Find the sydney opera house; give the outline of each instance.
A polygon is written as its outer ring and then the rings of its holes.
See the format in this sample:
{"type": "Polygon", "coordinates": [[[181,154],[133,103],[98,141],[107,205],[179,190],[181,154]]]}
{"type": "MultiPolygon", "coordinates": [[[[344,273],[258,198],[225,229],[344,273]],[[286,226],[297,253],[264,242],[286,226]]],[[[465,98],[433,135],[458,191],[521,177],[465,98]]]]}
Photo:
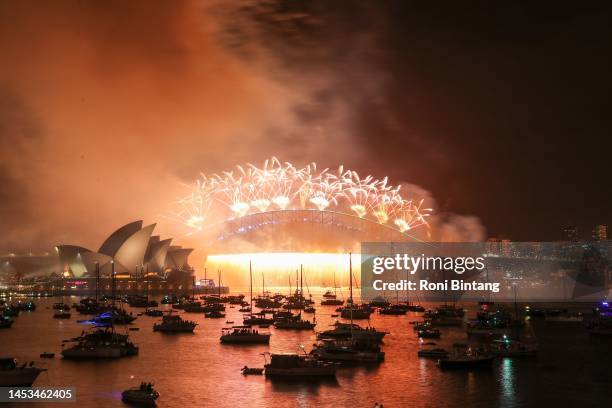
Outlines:
{"type": "Polygon", "coordinates": [[[170,277],[174,274],[190,274],[194,271],[188,262],[188,257],[193,249],[171,245],[172,239],[162,239],[157,235],[153,235],[155,224],[148,225],[143,227],[143,221],[139,220],[130,223],[123,226],[110,235],[101,245],[97,251],[74,245],[57,245],[56,250],[59,257],[59,265],[64,276],[77,277],[95,277],[98,269],[101,277],[110,276],[113,270],[117,275],[130,276],[134,277],[154,274],[160,277],[170,277]]]}

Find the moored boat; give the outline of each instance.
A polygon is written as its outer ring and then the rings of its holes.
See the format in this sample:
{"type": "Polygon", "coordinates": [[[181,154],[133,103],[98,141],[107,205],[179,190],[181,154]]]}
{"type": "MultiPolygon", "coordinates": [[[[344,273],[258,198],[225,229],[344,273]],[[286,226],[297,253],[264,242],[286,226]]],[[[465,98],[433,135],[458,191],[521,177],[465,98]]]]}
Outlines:
{"type": "Polygon", "coordinates": [[[126,403],[131,404],[138,406],[155,406],[156,402],[159,397],[159,393],[154,389],[152,384],[142,382],[140,386],[129,389],[122,392],[122,401],[126,403]]]}
{"type": "Polygon", "coordinates": [[[19,364],[17,360],[13,358],[0,358],[0,387],[31,387],[41,372],[46,371],[45,369],[34,366],[34,362],[19,364]]]}
{"type": "Polygon", "coordinates": [[[292,378],[299,377],[306,378],[335,377],[336,371],[336,366],[331,363],[325,362],[311,356],[292,354],[271,354],[271,362],[265,365],[265,373],[266,377],[277,378],[292,378]]]}

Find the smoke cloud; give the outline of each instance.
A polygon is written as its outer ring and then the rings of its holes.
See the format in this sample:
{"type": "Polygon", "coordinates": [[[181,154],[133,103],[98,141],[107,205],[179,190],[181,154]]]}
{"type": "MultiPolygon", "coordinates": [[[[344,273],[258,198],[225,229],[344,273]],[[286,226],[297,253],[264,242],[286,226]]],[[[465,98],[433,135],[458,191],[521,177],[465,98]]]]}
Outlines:
{"type": "MultiPolygon", "coordinates": [[[[313,161],[332,166],[343,162],[355,168],[368,167],[369,147],[355,126],[365,104],[385,113],[379,119],[393,126],[395,118],[385,107],[384,91],[387,78],[380,68],[377,41],[385,20],[377,13],[363,12],[371,6],[358,3],[348,17],[340,20],[333,4],[299,5],[294,9],[281,2],[174,2],[130,1],[84,2],[67,0],[49,3],[22,1],[0,5],[0,47],[4,57],[0,69],[0,221],[3,231],[0,241],[0,251],[46,250],[58,243],[75,243],[96,249],[105,236],[121,224],[137,219],[160,223],[156,232],[173,237],[183,231],[163,217],[166,209],[200,173],[224,170],[244,161],[259,162],[273,155],[300,163],[313,161]],[[356,23],[362,28],[359,32],[349,29],[356,23]]],[[[443,222],[461,226],[446,228],[441,237],[475,232],[478,228],[463,227],[466,219],[449,217],[443,222]]],[[[180,242],[196,246],[198,242],[180,242]]]]}

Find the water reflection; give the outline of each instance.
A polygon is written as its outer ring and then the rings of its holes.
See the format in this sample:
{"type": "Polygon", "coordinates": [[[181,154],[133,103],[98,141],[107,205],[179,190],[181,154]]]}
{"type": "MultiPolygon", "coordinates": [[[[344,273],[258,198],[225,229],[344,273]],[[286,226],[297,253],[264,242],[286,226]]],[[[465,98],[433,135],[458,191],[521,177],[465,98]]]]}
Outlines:
{"type": "Polygon", "coordinates": [[[510,358],[503,358],[499,370],[499,380],[501,387],[500,402],[500,406],[509,406],[513,407],[516,406],[515,395],[515,375],[513,365],[513,360],[510,358]]]}

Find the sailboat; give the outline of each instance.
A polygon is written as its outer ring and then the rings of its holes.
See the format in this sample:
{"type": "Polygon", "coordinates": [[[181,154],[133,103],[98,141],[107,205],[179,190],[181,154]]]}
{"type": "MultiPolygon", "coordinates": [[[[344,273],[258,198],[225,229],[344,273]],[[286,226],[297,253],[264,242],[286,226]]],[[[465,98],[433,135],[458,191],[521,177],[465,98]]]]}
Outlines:
{"type": "MultiPolygon", "coordinates": [[[[205,311],[205,318],[225,318],[225,306],[219,302],[215,304],[207,305],[204,306],[205,310],[207,307],[212,310],[205,311]]],[[[218,299],[221,300],[221,272],[219,269],[218,276],[218,299]]]]}
{"type": "MultiPolygon", "coordinates": [[[[262,343],[266,344],[270,342],[271,333],[261,333],[257,330],[252,329],[249,324],[242,326],[235,326],[228,328],[223,328],[221,337],[220,338],[221,343],[232,344],[253,344],[262,343]]],[[[253,306],[252,273],[252,264],[249,260],[250,290],[250,305],[251,311],[253,306]]],[[[253,318],[252,311],[250,317],[253,318]]]]}
{"type": "MultiPolygon", "coordinates": [[[[381,351],[379,344],[379,340],[374,340],[376,337],[356,337],[353,332],[354,327],[353,318],[352,278],[352,257],[349,253],[350,277],[350,296],[348,301],[349,305],[348,310],[350,321],[349,331],[350,336],[347,340],[339,339],[322,339],[320,343],[316,344],[310,354],[322,360],[327,361],[351,363],[378,363],[384,360],[385,353],[381,351]]],[[[364,329],[375,331],[374,329],[364,329]]]]}
{"type": "MultiPolygon", "coordinates": [[[[53,318],[58,319],[70,319],[71,315],[70,308],[65,302],[65,295],[64,278],[62,275],[62,302],[58,304],[54,304],[53,307],[54,311],[53,318]]],[[[96,264],[96,265],[98,269],[98,265],[96,264]]]]}
{"type": "Polygon", "coordinates": [[[344,301],[337,298],[337,294],[336,291],[337,289],[335,277],[335,269],[333,272],[333,294],[332,292],[328,290],[323,296],[324,299],[321,301],[321,305],[343,305],[344,301]]]}
{"type": "Polygon", "coordinates": [[[345,319],[351,319],[351,321],[354,319],[369,319],[372,309],[368,307],[364,306],[358,306],[354,304],[353,295],[352,280],[353,276],[352,271],[352,255],[349,255],[349,265],[350,269],[349,274],[349,298],[347,302],[347,306],[341,309],[341,317],[345,319]]]}
{"type": "Polygon", "coordinates": [[[80,359],[116,358],[137,355],[139,351],[138,346],[131,342],[128,334],[121,334],[116,332],[114,327],[117,322],[113,313],[119,309],[115,307],[116,292],[114,262],[111,260],[112,272],[111,270],[112,293],[112,307],[111,311],[97,317],[87,323],[93,322],[96,325],[93,330],[87,333],[83,332],[80,336],[67,340],[62,343],[62,354],[64,358],[80,359]],[[97,321],[98,317],[105,321],[97,321]],[[70,344],[68,348],[64,348],[66,344],[70,344]]]}

